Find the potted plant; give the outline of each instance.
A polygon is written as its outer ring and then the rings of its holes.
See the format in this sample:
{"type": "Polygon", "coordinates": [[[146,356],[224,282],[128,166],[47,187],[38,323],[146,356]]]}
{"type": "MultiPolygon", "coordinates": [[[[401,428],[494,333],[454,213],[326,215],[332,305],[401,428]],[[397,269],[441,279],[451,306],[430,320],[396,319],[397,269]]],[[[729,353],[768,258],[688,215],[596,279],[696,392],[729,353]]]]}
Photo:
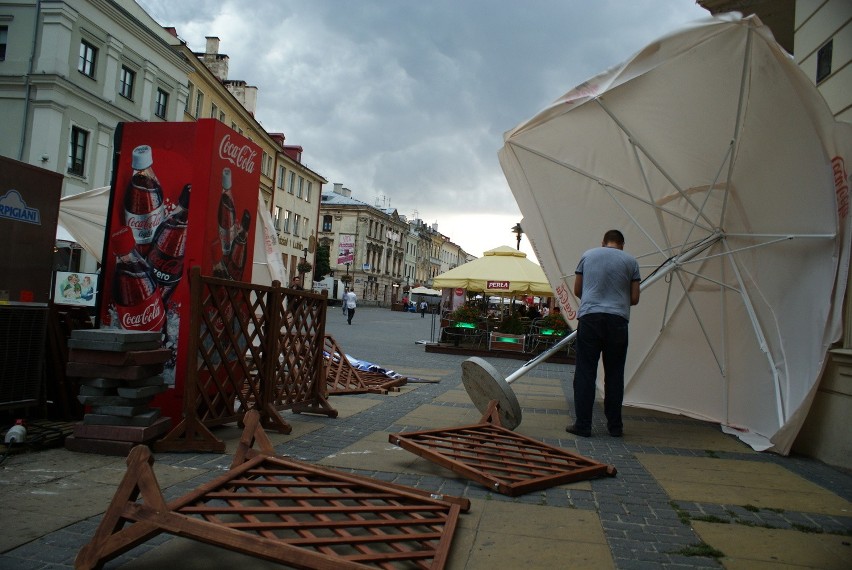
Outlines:
{"type": "Polygon", "coordinates": [[[474,307],[467,304],[456,309],[451,315],[451,320],[458,324],[461,323],[476,324],[482,316],[480,311],[474,307]]]}
{"type": "Polygon", "coordinates": [[[307,273],[311,271],[313,267],[311,263],[306,260],[302,260],[297,264],[297,269],[299,273],[307,273]]]}
{"type": "Polygon", "coordinates": [[[538,322],[539,329],[542,331],[548,330],[553,331],[551,334],[562,336],[569,330],[569,326],[560,313],[552,312],[538,322]]]}
{"type": "Polygon", "coordinates": [[[516,312],[512,312],[503,319],[497,329],[499,333],[518,335],[524,334],[524,326],[519,316],[516,312]]]}
{"type": "Polygon", "coordinates": [[[344,284],[348,285],[352,281],[353,277],[352,275],[347,273],[341,276],[340,279],[344,284]]]}

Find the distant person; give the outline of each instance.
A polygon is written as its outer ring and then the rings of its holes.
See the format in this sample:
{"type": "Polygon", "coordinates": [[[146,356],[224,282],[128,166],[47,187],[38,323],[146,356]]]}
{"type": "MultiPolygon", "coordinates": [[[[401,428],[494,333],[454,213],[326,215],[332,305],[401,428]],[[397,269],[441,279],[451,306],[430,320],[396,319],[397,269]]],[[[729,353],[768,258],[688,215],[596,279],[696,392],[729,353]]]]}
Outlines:
{"type": "Polygon", "coordinates": [[[350,292],[348,287],[346,287],[343,296],[341,297],[342,305],[342,313],[345,318],[347,316],[347,312],[346,293],[350,292]]]}
{"type": "Polygon", "coordinates": [[[540,319],[542,316],[537,306],[536,305],[532,305],[529,309],[527,315],[531,320],[533,320],[540,319]]]}
{"type": "Polygon", "coordinates": [[[351,290],[347,290],[344,296],[344,306],[347,312],[347,321],[350,326],[355,312],[356,306],[356,294],[351,290]]]}
{"type": "Polygon", "coordinates": [[[604,408],[609,434],[614,437],[623,436],[622,407],[624,388],[624,370],[628,345],[628,326],[630,307],[639,303],[641,278],[637,259],[623,251],[624,237],[619,230],[609,230],[604,235],[601,247],[590,249],[584,253],[575,270],[574,294],[581,299],[578,315],[575,374],[573,383],[575,407],[575,422],[566,428],[569,433],[590,438],[598,363],[602,355],[604,369],[604,408]]]}
{"type": "Polygon", "coordinates": [[[420,303],[420,307],[421,318],[425,318],[425,314],[428,308],[428,303],[424,300],[420,303]]]}

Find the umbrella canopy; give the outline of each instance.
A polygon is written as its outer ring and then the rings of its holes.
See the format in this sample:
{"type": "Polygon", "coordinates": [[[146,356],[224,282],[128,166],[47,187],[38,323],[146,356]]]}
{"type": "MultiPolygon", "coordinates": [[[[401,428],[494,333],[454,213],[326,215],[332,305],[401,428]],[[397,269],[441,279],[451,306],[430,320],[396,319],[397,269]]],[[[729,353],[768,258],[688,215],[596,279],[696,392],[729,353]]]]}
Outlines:
{"type": "Polygon", "coordinates": [[[409,292],[414,295],[435,296],[441,296],[441,291],[436,290],[421,286],[419,287],[415,287],[409,292]]]}
{"type": "Polygon", "coordinates": [[[107,209],[109,201],[110,187],[102,187],[61,198],[58,220],[57,236],[61,230],[69,236],[99,262],[101,261],[104,239],[107,209]]]}
{"type": "Polygon", "coordinates": [[[578,86],[535,117],[506,134],[499,160],[523,215],[523,225],[568,317],[574,317],[578,301],[573,295],[574,269],[584,250],[598,245],[606,229],[618,228],[626,235],[625,249],[638,257],[644,278],[653,277],[632,312],[625,403],[716,421],[755,448],[788,453],[812,400],[831,343],[840,338],[842,301],[849,270],[850,225],[847,163],[852,159],[852,125],[836,122],[818,91],[756,17],[725,16],[700,21],[652,43],[626,62],[578,86]]]}
{"type": "Polygon", "coordinates": [[[485,252],[483,257],[461,265],[434,278],[432,285],[436,288],[461,288],[470,291],[509,295],[520,294],[552,296],[553,290],[542,268],[528,259],[525,253],[516,250],[508,246],[501,246],[485,252]]]}

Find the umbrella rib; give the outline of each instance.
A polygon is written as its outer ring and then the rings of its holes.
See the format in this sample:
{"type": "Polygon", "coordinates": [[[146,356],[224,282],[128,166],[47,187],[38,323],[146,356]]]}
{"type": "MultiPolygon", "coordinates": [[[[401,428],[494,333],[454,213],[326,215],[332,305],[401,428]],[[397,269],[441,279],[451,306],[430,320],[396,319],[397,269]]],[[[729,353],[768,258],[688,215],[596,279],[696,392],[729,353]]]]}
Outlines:
{"type": "MultiPolygon", "coordinates": [[[[745,94],[750,65],[753,41],[753,36],[754,30],[749,27],[746,37],[746,44],[744,52],[737,113],[734,124],[734,130],[731,143],[732,148],[738,146],[740,135],[745,103],[745,94]]],[[[719,222],[721,227],[724,224],[726,211],[733,175],[736,152],[734,150],[728,163],[727,183],[722,205],[721,213],[719,222]]]]}
{"type": "MultiPolygon", "coordinates": [[[[649,202],[655,203],[649,182],[647,178],[647,174],[639,156],[639,151],[636,145],[631,145],[636,162],[639,166],[639,170],[648,196],[649,202]]],[[[672,248],[672,244],[668,234],[665,230],[665,226],[661,214],[660,210],[655,208],[654,211],[658,226],[665,241],[665,248],[670,251],[672,248]]],[[[638,224],[635,225],[645,234],[647,239],[662,253],[663,251],[653,238],[638,224]]]]}
{"type": "MultiPolygon", "coordinates": [[[[750,320],[758,342],[759,347],[767,359],[774,386],[776,401],[776,407],[779,424],[782,427],[786,422],[784,410],[783,397],[781,391],[780,379],[776,364],[768,348],[766,338],[758,321],[753,304],[747,290],[739,268],[733,255],[729,255],[728,258],[738,283],[741,289],[740,294],[750,320]]],[[[727,248],[727,241],[723,239],[724,247],[727,248]]]]}
{"type": "MultiPolygon", "coordinates": [[[[683,240],[684,244],[688,243],[696,226],[698,215],[702,213],[707,205],[712,194],[712,190],[715,189],[723,168],[726,162],[730,163],[729,158],[731,157],[733,148],[733,140],[728,146],[723,159],[709,189],[705,194],[700,210],[696,215],[695,221],[683,240]]],[[[725,198],[727,198],[730,185],[730,179],[725,189],[725,198]]],[[[726,204],[726,200],[723,200],[723,209],[726,204]]],[[[724,211],[723,211],[720,219],[724,217],[724,211]]]]}
{"type": "MultiPolygon", "coordinates": [[[[537,150],[516,141],[511,141],[509,144],[515,147],[526,151],[539,157],[570,170],[603,186],[615,190],[644,204],[652,208],[658,209],[669,216],[687,223],[694,224],[693,220],[677,212],[672,211],[662,207],[655,203],[631,193],[625,189],[604,179],[594,175],[576,166],[547,155],[537,150]]],[[[708,232],[713,233],[716,229],[711,226],[698,226],[708,232]]]]}
{"type": "Polygon", "coordinates": [[[613,121],[627,136],[631,145],[641,150],[643,154],[658,170],[663,176],[682,197],[685,201],[693,207],[701,218],[707,223],[710,228],[714,226],[713,222],[705,216],[701,208],[694,204],[686,192],[680,187],[663,167],[645,148],[627,128],[604,103],[600,97],[596,97],[595,101],[613,121]]]}
{"type": "Polygon", "coordinates": [[[704,337],[722,375],[725,376],[726,372],[712,341],[706,329],[703,321],[693,301],[692,296],[685,284],[681,272],[677,270],[676,275],[684,293],[686,299],[690,306],[704,337]]]}

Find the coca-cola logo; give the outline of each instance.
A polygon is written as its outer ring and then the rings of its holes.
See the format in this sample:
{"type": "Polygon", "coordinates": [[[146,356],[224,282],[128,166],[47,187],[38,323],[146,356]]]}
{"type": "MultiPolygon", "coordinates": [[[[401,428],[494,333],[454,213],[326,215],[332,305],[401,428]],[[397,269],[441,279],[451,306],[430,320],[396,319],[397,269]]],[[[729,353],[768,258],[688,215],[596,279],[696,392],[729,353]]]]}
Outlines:
{"type": "Polygon", "coordinates": [[[258,153],[247,144],[241,145],[232,143],[230,139],[230,134],[226,134],[222,139],[219,146],[219,157],[229,162],[248,173],[253,173],[255,166],[255,158],[258,153]]]}
{"type": "Polygon", "coordinates": [[[157,328],[156,324],[162,319],[163,313],[162,303],[158,302],[160,297],[156,295],[149,304],[145,306],[141,312],[129,311],[121,315],[121,327],[127,330],[149,330],[157,328]]]}
{"type": "Polygon", "coordinates": [[[568,288],[563,281],[556,289],[555,293],[564,315],[569,320],[574,320],[576,317],[576,312],[571,303],[568,288]]]}
{"type": "Polygon", "coordinates": [[[164,218],[164,212],[161,207],[149,213],[140,215],[125,211],[125,216],[126,224],[133,232],[138,242],[139,238],[152,236],[154,229],[160,225],[164,218]]]}

